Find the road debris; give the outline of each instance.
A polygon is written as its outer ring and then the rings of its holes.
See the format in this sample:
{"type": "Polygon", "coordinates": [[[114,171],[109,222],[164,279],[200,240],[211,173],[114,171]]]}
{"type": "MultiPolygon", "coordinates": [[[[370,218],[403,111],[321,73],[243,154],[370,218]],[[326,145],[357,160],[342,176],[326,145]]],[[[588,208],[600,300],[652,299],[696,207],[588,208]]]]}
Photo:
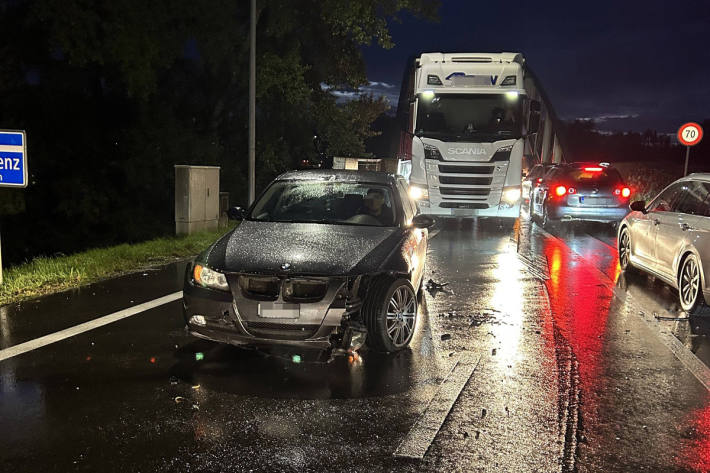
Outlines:
{"type": "Polygon", "coordinates": [[[441,335],[441,340],[443,341],[450,340],[452,338],[451,334],[447,333],[441,335]]]}
{"type": "Polygon", "coordinates": [[[439,283],[433,280],[434,279],[429,279],[425,285],[425,289],[434,297],[438,292],[442,292],[450,294],[453,294],[453,292],[445,287],[450,283],[439,283]]]}

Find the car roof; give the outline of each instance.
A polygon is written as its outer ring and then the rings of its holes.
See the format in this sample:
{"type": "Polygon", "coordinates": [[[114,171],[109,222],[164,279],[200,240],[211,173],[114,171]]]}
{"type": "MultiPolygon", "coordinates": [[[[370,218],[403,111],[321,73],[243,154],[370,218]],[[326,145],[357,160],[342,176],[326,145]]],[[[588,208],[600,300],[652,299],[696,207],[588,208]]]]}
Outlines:
{"type": "Polygon", "coordinates": [[[317,169],[313,170],[307,170],[289,171],[278,176],[275,180],[326,180],[333,181],[362,182],[387,185],[392,185],[396,182],[397,176],[391,173],[376,171],[342,170],[323,169],[317,169]]]}
{"type": "Polygon", "coordinates": [[[689,175],[678,179],[678,181],[686,181],[695,180],[707,182],[710,182],[710,173],[693,173],[689,175]]]}

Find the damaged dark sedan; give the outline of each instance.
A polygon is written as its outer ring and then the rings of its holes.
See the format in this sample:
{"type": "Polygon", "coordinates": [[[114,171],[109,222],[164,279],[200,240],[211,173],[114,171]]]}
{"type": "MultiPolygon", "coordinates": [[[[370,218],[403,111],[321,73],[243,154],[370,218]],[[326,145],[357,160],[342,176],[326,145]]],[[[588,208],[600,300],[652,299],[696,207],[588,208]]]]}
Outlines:
{"type": "Polygon", "coordinates": [[[184,310],[188,331],[195,336],[229,344],[253,347],[313,348],[329,355],[352,352],[366,342],[371,349],[382,352],[395,352],[408,346],[414,334],[426,256],[429,228],[434,224],[431,217],[417,214],[416,204],[408,197],[407,184],[402,177],[380,172],[334,170],[288,172],[280,176],[269,185],[247,212],[237,207],[230,210],[230,217],[242,222],[198,256],[186,273],[184,292],[184,310]]]}

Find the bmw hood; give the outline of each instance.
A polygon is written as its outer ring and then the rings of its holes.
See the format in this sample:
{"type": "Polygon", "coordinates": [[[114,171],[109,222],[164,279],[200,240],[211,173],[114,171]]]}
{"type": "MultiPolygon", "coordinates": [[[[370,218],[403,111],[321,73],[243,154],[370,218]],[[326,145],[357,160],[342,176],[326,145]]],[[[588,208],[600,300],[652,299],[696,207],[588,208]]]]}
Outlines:
{"type": "Polygon", "coordinates": [[[228,234],[216,243],[208,255],[208,262],[211,266],[230,272],[241,272],[271,274],[339,275],[362,274],[378,270],[390,257],[404,236],[402,229],[384,227],[295,223],[243,221],[232,233],[228,234]]]}

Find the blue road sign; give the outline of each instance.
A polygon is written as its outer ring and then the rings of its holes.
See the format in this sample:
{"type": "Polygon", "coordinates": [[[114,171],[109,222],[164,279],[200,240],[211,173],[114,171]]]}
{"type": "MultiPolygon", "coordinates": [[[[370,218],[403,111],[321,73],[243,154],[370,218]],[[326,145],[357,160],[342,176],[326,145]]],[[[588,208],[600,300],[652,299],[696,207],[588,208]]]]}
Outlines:
{"type": "Polygon", "coordinates": [[[6,131],[0,130],[0,187],[26,187],[28,183],[26,140],[25,131],[6,131]]]}

